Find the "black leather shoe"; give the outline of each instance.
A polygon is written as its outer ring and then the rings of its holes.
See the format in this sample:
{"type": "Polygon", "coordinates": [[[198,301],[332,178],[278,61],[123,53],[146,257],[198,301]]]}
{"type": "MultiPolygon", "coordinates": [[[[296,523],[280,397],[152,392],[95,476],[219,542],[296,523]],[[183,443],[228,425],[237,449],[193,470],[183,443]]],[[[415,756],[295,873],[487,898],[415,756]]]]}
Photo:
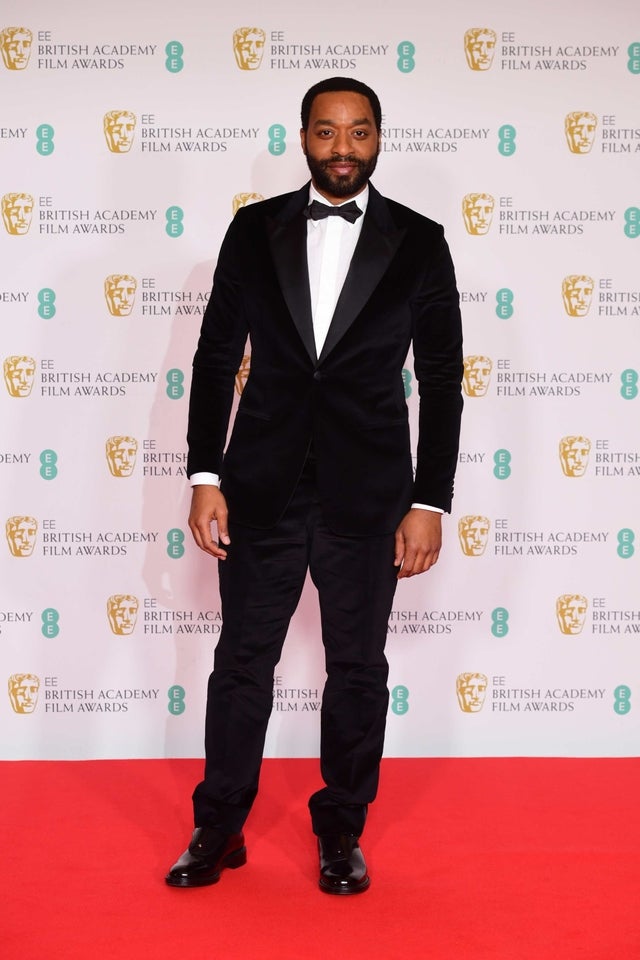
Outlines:
{"type": "Polygon", "coordinates": [[[195,829],[189,847],[175,864],[171,868],[165,879],[167,884],[178,887],[198,887],[216,883],[220,878],[221,872],[225,867],[236,868],[246,864],[246,850],[243,833],[229,834],[219,829],[204,826],[195,829]]]}
{"type": "Polygon", "coordinates": [[[320,867],[319,887],[322,891],[331,894],[346,895],[364,892],[369,886],[370,882],[365,861],[356,836],[350,835],[318,836],[320,867]]]}

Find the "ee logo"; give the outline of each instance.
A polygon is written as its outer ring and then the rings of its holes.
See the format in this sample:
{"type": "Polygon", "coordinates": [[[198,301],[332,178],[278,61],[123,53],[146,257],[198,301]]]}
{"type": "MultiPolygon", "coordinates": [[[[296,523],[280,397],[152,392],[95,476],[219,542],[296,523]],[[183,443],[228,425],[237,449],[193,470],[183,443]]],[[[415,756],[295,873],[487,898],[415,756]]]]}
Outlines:
{"type": "Polygon", "coordinates": [[[407,73],[412,72],[415,67],[415,62],[414,58],[415,54],[415,45],[409,41],[405,41],[398,44],[397,51],[398,56],[397,67],[400,72],[407,73]]]}
{"type": "Polygon", "coordinates": [[[508,623],[509,617],[509,612],[504,608],[498,607],[493,610],[491,616],[492,621],[491,632],[494,637],[499,638],[506,636],[509,631],[509,627],[508,623]]]}
{"type": "Polygon", "coordinates": [[[185,552],[184,542],[185,536],[184,532],[178,528],[174,528],[167,532],[167,553],[170,558],[174,559],[178,559],[182,558],[185,552]]]}
{"type": "Polygon", "coordinates": [[[182,56],[184,52],[184,46],[178,41],[170,41],[165,47],[165,51],[167,58],[165,61],[166,70],[172,73],[178,73],[183,69],[184,63],[182,56]]]}
{"type": "Polygon", "coordinates": [[[48,608],[43,610],[41,616],[42,624],[41,631],[43,635],[48,638],[55,638],[59,633],[59,614],[57,610],[53,608],[48,608]]]}
{"type": "Polygon", "coordinates": [[[617,550],[618,556],[623,559],[627,559],[633,556],[635,551],[634,543],[635,535],[631,529],[627,528],[622,528],[617,535],[618,545],[617,550]]]}
{"type": "Polygon", "coordinates": [[[614,711],[620,715],[628,714],[631,709],[630,696],[631,698],[631,689],[626,685],[618,685],[614,691],[614,711]]]}
{"type": "Polygon", "coordinates": [[[635,399],[638,395],[638,372],[632,368],[628,368],[621,373],[620,378],[622,386],[621,385],[620,393],[623,399],[630,400],[635,399]]]}
{"type": "Polygon", "coordinates": [[[502,288],[496,292],[496,315],[502,319],[510,319],[514,312],[513,303],[514,296],[512,291],[508,288],[502,288]]]}
{"type": "Polygon", "coordinates": [[[268,134],[269,138],[268,149],[272,155],[277,156],[284,154],[286,147],[286,128],[279,124],[274,124],[269,127],[268,134]]]}
{"type": "Polygon", "coordinates": [[[39,459],[41,464],[39,472],[41,477],[46,480],[50,480],[56,477],[58,472],[57,467],[57,455],[55,451],[51,450],[45,450],[40,453],[39,459]]]}
{"type": "Polygon", "coordinates": [[[506,157],[511,156],[516,152],[516,130],[511,124],[505,124],[500,127],[498,131],[498,150],[501,155],[506,157]]]}
{"type": "Polygon", "coordinates": [[[511,459],[511,455],[509,451],[505,449],[499,449],[494,454],[494,465],[493,474],[497,479],[502,480],[509,478],[511,474],[511,469],[510,465],[511,459]]]}
{"type": "Polygon", "coordinates": [[[167,386],[166,391],[167,396],[172,400],[181,399],[185,393],[183,384],[184,380],[184,375],[182,371],[176,367],[167,372],[166,377],[167,386]]]}
{"type": "Polygon", "coordinates": [[[409,704],[408,700],[409,696],[409,692],[407,687],[402,685],[396,685],[391,692],[391,708],[393,713],[397,715],[403,715],[407,713],[409,709],[409,704]]]}
{"type": "Polygon", "coordinates": [[[168,236],[172,238],[180,237],[184,231],[183,221],[184,213],[180,207],[176,206],[171,206],[166,211],[166,225],[165,229],[168,236]]]}
{"type": "Polygon", "coordinates": [[[42,288],[38,293],[37,297],[38,301],[38,315],[44,319],[48,319],[56,315],[56,310],[55,304],[56,296],[55,292],[49,288],[42,288]]]}
{"type": "Polygon", "coordinates": [[[170,687],[167,693],[168,697],[168,711],[173,715],[181,715],[185,710],[185,691],[183,687],[179,685],[175,685],[170,687]]]}
{"type": "Polygon", "coordinates": [[[52,154],[55,148],[54,141],[54,128],[47,124],[40,124],[36,130],[36,151],[42,156],[47,156],[52,154]]]}

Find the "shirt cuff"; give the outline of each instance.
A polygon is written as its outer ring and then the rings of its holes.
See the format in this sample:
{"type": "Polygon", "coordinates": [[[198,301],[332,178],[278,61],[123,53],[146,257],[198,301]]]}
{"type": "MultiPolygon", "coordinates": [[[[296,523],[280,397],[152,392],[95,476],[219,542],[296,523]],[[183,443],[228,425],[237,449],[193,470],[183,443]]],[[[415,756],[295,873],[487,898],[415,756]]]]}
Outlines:
{"type": "Polygon", "coordinates": [[[220,479],[218,474],[206,472],[198,472],[192,474],[189,478],[191,486],[204,485],[212,485],[218,487],[220,486],[220,479]]]}
{"type": "Polygon", "coordinates": [[[444,514],[444,510],[440,508],[420,503],[412,503],[411,508],[421,509],[441,514],[444,514]]]}

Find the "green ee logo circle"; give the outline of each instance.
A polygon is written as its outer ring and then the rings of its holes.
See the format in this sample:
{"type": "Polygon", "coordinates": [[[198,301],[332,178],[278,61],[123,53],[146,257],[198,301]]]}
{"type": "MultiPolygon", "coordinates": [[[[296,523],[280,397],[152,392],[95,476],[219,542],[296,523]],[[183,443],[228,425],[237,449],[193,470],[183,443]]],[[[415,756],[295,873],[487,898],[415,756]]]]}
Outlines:
{"type": "Polygon", "coordinates": [[[624,232],[628,238],[637,238],[640,234],[640,208],[636,207],[630,207],[625,210],[624,217],[625,221],[624,232]]]}
{"type": "Polygon", "coordinates": [[[40,124],[36,130],[36,151],[42,156],[47,156],[52,154],[55,148],[54,141],[54,128],[48,124],[40,124]]]}
{"type": "Polygon", "coordinates": [[[501,155],[506,157],[511,156],[516,152],[516,128],[509,124],[505,124],[500,127],[498,131],[498,150],[501,155]]]}
{"type": "Polygon", "coordinates": [[[502,480],[509,478],[511,474],[511,469],[510,465],[511,459],[511,455],[509,451],[505,449],[499,449],[494,454],[494,465],[493,474],[497,479],[502,480]]]}
{"type": "Polygon", "coordinates": [[[396,685],[391,692],[391,708],[393,713],[397,715],[403,715],[407,713],[409,709],[409,704],[408,700],[409,696],[409,692],[407,687],[402,685],[396,685]]]}
{"type": "Polygon", "coordinates": [[[509,618],[509,613],[507,609],[500,607],[493,609],[491,616],[492,621],[491,632],[494,637],[501,638],[507,635],[509,631],[509,626],[508,622],[509,618]]]}
{"type": "Polygon", "coordinates": [[[46,319],[52,318],[56,313],[56,309],[55,305],[56,295],[52,289],[48,288],[42,288],[38,293],[37,297],[38,301],[38,314],[41,318],[46,319]]]}
{"type": "Polygon", "coordinates": [[[630,700],[631,696],[631,689],[626,685],[618,685],[614,691],[614,711],[620,715],[624,715],[630,712],[631,708],[631,704],[630,700]]]}
{"type": "Polygon", "coordinates": [[[167,372],[166,377],[167,386],[166,393],[169,398],[173,400],[182,398],[185,392],[183,384],[184,380],[184,374],[179,368],[173,368],[167,372]]]}
{"type": "Polygon", "coordinates": [[[412,378],[412,373],[407,369],[403,367],[402,373],[402,377],[403,383],[405,400],[411,396],[412,392],[412,388],[411,384],[412,378]]]}
{"type": "Polygon", "coordinates": [[[269,140],[268,145],[268,149],[271,154],[275,156],[281,156],[286,150],[286,128],[279,124],[274,124],[269,127],[268,134],[269,140]]]}
{"type": "Polygon", "coordinates": [[[39,472],[41,477],[46,480],[50,480],[56,477],[58,472],[57,467],[57,455],[55,451],[49,449],[41,451],[39,458],[41,466],[39,472]]]}
{"type": "Polygon", "coordinates": [[[617,537],[618,542],[617,553],[620,558],[627,559],[633,556],[635,551],[634,543],[635,537],[634,531],[629,528],[623,528],[618,532],[617,537]]]}
{"type": "Polygon", "coordinates": [[[167,532],[167,555],[173,559],[178,559],[182,558],[185,552],[184,542],[185,536],[184,532],[178,528],[174,528],[167,532]]]}
{"type": "Polygon", "coordinates": [[[184,46],[178,41],[170,41],[165,47],[165,51],[167,58],[165,61],[166,70],[172,73],[178,73],[183,69],[184,63],[182,56],[184,52],[184,46]]]}
{"type": "Polygon", "coordinates": [[[180,237],[184,231],[183,221],[184,213],[182,209],[178,206],[171,206],[166,211],[166,225],[165,229],[168,236],[172,238],[180,237]]]}
{"type": "Polygon", "coordinates": [[[502,288],[496,292],[496,302],[497,306],[495,311],[497,316],[502,319],[510,319],[514,313],[513,302],[514,296],[512,291],[508,288],[502,288]]]}
{"type": "Polygon", "coordinates": [[[620,377],[622,386],[621,385],[620,393],[623,399],[630,400],[635,399],[638,395],[638,372],[632,368],[628,368],[621,373],[620,377]]]}
{"type": "Polygon", "coordinates": [[[634,42],[628,48],[628,54],[629,58],[627,66],[630,72],[637,75],[640,74],[640,42],[634,42]]]}
{"type": "Polygon", "coordinates": [[[412,72],[415,67],[415,62],[414,58],[416,49],[413,43],[409,41],[405,41],[398,44],[397,51],[398,56],[397,67],[400,72],[407,73],[412,72]]]}
{"type": "Polygon", "coordinates": [[[47,638],[54,638],[58,636],[59,632],[59,614],[57,610],[53,608],[48,608],[43,610],[41,616],[42,623],[41,632],[47,638]]]}
{"type": "Polygon", "coordinates": [[[168,697],[168,711],[173,715],[179,715],[185,712],[185,691],[183,687],[179,685],[175,685],[170,687],[167,693],[168,697]]]}

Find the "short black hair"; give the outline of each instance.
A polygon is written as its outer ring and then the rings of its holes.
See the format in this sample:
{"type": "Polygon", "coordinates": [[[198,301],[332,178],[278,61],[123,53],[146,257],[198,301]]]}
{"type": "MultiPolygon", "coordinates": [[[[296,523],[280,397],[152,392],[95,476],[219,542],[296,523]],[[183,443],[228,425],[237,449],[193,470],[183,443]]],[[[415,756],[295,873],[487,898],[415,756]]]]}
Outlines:
{"type": "Polygon", "coordinates": [[[306,131],[308,127],[311,110],[314,99],[319,95],[326,92],[354,92],[360,94],[368,99],[372,110],[377,130],[381,130],[382,114],[379,98],[371,88],[362,82],[350,77],[333,77],[318,82],[307,91],[302,101],[301,108],[301,127],[306,131]]]}

